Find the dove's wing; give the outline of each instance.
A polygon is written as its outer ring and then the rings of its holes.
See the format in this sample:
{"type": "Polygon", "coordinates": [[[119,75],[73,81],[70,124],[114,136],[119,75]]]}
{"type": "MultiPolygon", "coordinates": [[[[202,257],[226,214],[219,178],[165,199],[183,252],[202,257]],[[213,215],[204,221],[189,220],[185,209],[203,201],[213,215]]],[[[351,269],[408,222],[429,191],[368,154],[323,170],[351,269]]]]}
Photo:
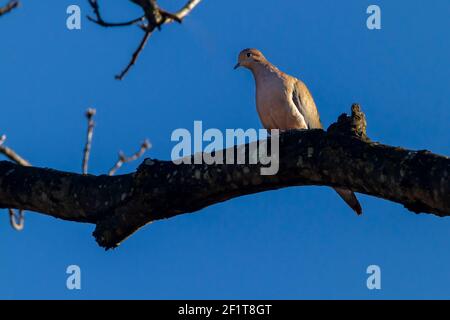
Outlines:
{"type": "MultiPolygon", "coordinates": [[[[292,94],[292,98],[294,103],[303,117],[309,129],[313,129],[322,128],[320,117],[318,111],[311,94],[305,84],[302,81],[298,80],[294,83],[294,89],[292,94]]],[[[359,215],[363,212],[360,204],[354,193],[352,191],[345,188],[333,188],[347,204],[359,215]]]]}
{"type": "Polygon", "coordinates": [[[308,89],[302,81],[298,80],[294,82],[294,88],[292,92],[292,98],[294,103],[299,111],[302,115],[309,129],[323,128],[322,127],[319,114],[314,101],[308,89]]]}

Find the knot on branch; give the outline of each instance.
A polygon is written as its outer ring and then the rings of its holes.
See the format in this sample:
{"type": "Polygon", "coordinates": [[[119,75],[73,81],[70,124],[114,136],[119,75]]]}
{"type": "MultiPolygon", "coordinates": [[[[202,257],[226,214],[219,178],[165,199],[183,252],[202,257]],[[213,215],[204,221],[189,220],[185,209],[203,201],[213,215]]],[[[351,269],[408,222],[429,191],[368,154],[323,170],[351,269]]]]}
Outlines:
{"type": "Polygon", "coordinates": [[[359,104],[353,104],[351,108],[351,114],[350,116],[344,113],[340,115],[336,123],[331,124],[327,131],[328,133],[333,134],[347,135],[351,136],[355,136],[363,140],[368,141],[369,139],[366,133],[367,124],[364,112],[363,113],[359,104]]]}

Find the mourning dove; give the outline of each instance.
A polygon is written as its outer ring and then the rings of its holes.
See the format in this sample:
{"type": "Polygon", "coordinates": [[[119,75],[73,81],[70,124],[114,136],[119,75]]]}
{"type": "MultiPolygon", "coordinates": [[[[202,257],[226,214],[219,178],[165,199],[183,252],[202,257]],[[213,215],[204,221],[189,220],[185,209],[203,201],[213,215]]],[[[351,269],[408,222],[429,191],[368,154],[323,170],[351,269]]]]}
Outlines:
{"type": "MultiPolygon", "coordinates": [[[[256,49],[244,49],[239,55],[235,69],[239,67],[245,67],[251,71],[255,79],[256,85],[256,103],[258,114],[263,126],[268,130],[273,129],[285,130],[294,129],[308,129],[323,128],[320,119],[314,100],[308,89],[304,83],[298,79],[282,72],[268,61],[260,51],[256,49]]],[[[362,213],[362,209],[354,193],[350,190],[343,188],[333,188],[347,204],[359,215],[362,213]]]]}

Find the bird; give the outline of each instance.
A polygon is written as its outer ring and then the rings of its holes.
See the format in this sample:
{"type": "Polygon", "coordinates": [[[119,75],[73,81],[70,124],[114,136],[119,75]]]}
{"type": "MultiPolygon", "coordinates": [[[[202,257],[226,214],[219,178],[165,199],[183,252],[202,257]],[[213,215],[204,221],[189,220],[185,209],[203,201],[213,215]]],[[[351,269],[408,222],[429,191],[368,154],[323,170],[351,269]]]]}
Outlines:
{"type": "MultiPolygon", "coordinates": [[[[281,71],[266,59],[262,52],[253,48],[249,48],[241,51],[238,56],[238,61],[234,68],[243,67],[250,70],[254,77],[256,85],[256,106],[259,117],[264,128],[268,130],[275,129],[282,131],[296,129],[323,129],[318,111],[313,98],[306,85],[300,80],[281,71]]],[[[346,188],[334,187],[334,189],[353,211],[358,215],[362,215],[362,208],[354,192],[346,188]]]]}

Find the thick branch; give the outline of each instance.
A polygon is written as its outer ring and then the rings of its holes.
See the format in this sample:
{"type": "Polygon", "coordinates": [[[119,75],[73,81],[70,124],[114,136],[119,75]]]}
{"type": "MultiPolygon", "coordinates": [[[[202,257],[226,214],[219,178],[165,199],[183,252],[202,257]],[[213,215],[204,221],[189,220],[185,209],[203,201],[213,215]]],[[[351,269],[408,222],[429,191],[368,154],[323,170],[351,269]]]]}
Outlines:
{"type": "MultiPolygon", "coordinates": [[[[97,225],[94,235],[99,244],[106,248],[114,247],[134,232],[149,222],[199,210],[208,206],[240,196],[292,186],[318,185],[322,186],[345,187],[354,191],[396,202],[417,213],[422,212],[443,216],[450,216],[450,158],[433,154],[428,151],[413,151],[372,142],[365,138],[365,128],[356,117],[363,114],[354,105],[352,117],[344,116],[326,132],[322,130],[298,130],[286,132],[280,136],[279,169],[277,175],[261,175],[261,165],[225,164],[186,164],[176,165],[171,161],[145,160],[135,173],[116,177],[83,175],[46,169],[19,166],[6,161],[0,162],[0,207],[20,208],[43,213],[67,220],[93,223],[97,225]]],[[[250,145],[241,146],[247,153],[250,145]]]]}

